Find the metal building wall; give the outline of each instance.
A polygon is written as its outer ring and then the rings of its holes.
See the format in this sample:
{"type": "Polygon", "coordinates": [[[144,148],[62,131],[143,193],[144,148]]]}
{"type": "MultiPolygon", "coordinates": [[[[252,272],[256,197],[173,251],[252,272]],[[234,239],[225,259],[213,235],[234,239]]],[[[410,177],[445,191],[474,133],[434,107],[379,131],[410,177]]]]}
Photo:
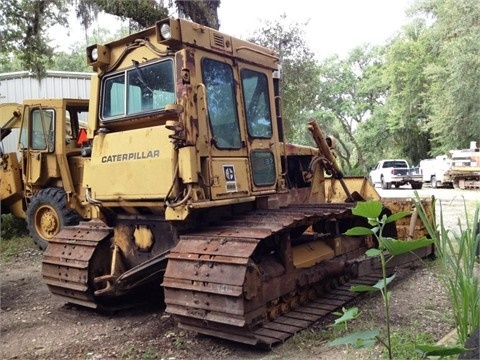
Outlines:
{"type": "Polygon", "coordinates": [[[0,74],[0,103],[16,102],[20,103],[25,99],[50,98],[81,98],[85,99],[89,97],[91,73],[52,71],[47,71],[46,77],[40,80],[30,75],[27,71],[17,72],[0,74]]]}
{"type": "MultiPolygon", "coordinates": [[[[46,77],[40,80],[32,76],[26,71],[16,72],[0,74],[0,105],[3,103],[21,103],[26,99],[69,98],[89,99],[91,73],[55,71],[47,71],[46,77]]],[[[12,133],[3,140],[1,146],[4,152],[12,152],[17,150],[18,136],[18,130],[14,129],[12,133]]]]}

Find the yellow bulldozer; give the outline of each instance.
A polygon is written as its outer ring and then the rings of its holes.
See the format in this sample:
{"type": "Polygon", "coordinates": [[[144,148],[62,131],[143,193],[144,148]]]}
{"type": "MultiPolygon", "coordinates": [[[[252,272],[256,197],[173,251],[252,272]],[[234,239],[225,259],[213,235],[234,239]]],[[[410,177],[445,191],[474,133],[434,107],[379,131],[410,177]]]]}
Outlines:
{"type": "Polygon", "coordinates": [[[78,224],[80,220],[90,218],[89,205],[82,205],[81,197],[85,195],[81,183],[83,176],[83,159],[80,155],[81,147],[81,134],[86,132],[85,127],[89,104],[89,100],[69,99],[37,99],[35,100],[25,100],[22,104],[12,103],[0,104],[0,125],[2,142],[6,137],[18,137],[18,151],[0,149],[0,194],[2,214],[8,213],[26,220],[29,232],[36,244],[42,249],[46,248],[49,240],[55,236],[63,226],[78,224]]]}
{"type": "MultiPolygon", "coordinates": [[[[114,308],[134,301],[135,295],[148,298],[152,288],[163,288],[167,313],[173,315],[180,327],[252,345],[271,345],[284,340],[352,298],[348,291],[332,292],[328,298],[319,297],[324,291],[351,279],[364,277],[376,270],[373,263],[364,261],[364,251],[376,244],[371,238],[346,236],[345,231],[356,225],[366,225],[365,220],[351,213],[358,201],[381,199],[365,177],[345,177],[336,162],[330,141],[322,132],[317,122],[312,120],[304,128],[313,135],[317,148],[286,143],[281,109],[279,57],[274,51],[183,19],[164,19],[154,26],[110,43],[87,47],[87,61],[96,73],[92,78],[86,141],[82,141],[79,163],[82,167],[81,188],[76,191],[91,220],[65,227],[49,241],[42,260],[42,277],[49,290],[67,302],[101,310],[114,308]],[[299,308],[316,301],[324,305],[302,313],[299,308]]],[[[425,235],[426,231],[418,217],[412,215],[402,223],[389,223],[385,235],[405,239],[425,235]]],[[[412,209],[412,202],[398,199],[384,204],[384,214],[412,209]]],[[[431,255],[434,250],[430,246],[418,252],[419,257],[431,255]]]]}

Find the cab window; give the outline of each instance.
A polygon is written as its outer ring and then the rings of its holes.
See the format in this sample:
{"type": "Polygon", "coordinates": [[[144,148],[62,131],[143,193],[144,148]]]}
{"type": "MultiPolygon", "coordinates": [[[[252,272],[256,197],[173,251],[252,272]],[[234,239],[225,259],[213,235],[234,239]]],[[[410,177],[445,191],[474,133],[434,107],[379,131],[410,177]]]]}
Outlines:
{"type": "MultiPolygon", "coordinates": [[[[30,145],[33,150],[47,150],[51,152],[54,151],[54,133],[55,129],[54,124],[55,124],[54,120],[55,114],[53,110],[49,109],[34,109],[31,113],[31,143],[30,145]]],[[[22,133],[21,138],[25,133],[22,128],[22,133]]]]}
{"type": "Polygon", "coordinates": [[[121,119],[123,117],[164,110],[166,105],[171,104],[175,102],[175,88],[173,63],[170,59],[152,64],[143,65],[133,62],[133,67],[124,72],[112,76],[105,79],[103,85],[103,93],[101,105],[101,118],[105,122],[121,119]]]}
{"type": "Polygon", "coordinates": [[[202,61],[202,75],[206,90],[208,113],[210,125],[216,147],[223,149],[237,149],[241,148],[241,141],[238,118],[235,96],[235,83],[231,66],[225,63],[210,59],[204,58],[202,61]]]}
{"type": "Polygon", "coordinates": [[[261,73],[247,69],[242,69],[241,74],[244,104],[247,124],[247,128],[249,136],[255,138],[272,138],[272,125],[268,92],[268,85],[266,75],[261,73]]]}

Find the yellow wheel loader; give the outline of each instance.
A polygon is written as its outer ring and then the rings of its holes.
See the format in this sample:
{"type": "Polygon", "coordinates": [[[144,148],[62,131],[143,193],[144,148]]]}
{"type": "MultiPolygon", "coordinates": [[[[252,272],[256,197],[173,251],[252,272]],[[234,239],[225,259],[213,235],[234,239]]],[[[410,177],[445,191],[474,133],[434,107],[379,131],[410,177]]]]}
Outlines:
{"type": "Polygon", "coordinates": [[[11,213],[17,217],[26,219],[29,232],[35,242],[41,249],[45,249],[48,243],[60,230],[63,226],[78,224],[80,220],[90,218],[89,206],[82,205],[81,199],[84,194],[82,183],[84,158],[81,157],[81,135],[86,133],[86,122],[89,104],[88,100],[68,99],[42,99],[40,100],[25,100],[23,104],[9,103],[0,105],[0,125],[2,142],[6,137],[18,136],[18,147],[7,152],[1,146],[0,163],[0,194],[2,213],[11,213]]]}

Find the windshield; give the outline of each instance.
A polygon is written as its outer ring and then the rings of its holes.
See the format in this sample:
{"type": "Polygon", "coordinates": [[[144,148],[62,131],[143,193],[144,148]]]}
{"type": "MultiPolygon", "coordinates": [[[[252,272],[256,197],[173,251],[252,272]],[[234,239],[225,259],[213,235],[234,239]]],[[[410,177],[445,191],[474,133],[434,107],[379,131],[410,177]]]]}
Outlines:
{"type": "Polygon", "coordinates": [[[103,85],[103,94],[101,102],[101,117],[104,122],[116,120],[132,115],[164,110],[166,105],[175,103],[175,88],[173,68],[173,63],[170,59],[156,63],[142,66],[133,60],[133,68],[119,74],[118,73],[105,79],[103,85]]]}

